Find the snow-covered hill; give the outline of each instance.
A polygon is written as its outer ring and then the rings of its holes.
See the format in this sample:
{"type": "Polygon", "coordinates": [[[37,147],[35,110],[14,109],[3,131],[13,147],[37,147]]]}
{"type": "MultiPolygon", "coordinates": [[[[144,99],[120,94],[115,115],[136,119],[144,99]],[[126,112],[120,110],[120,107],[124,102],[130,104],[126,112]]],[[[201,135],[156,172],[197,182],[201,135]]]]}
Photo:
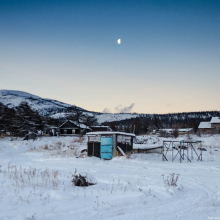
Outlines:
{"type": "MultiPolygon", "coordinates": [[[[9,107],[9,108],[13,108],[19,105],[22,101],[26,101],[30,106],[33,109],[38,111],[40,115],[44,115],[49,116],[53,118],[65,118],[68,113],[69,109],[72,105],[55,100],[40,97],[26,92],[11,90],[0,90],[0,102],[9,107]]],[[[165,127],[170,126],[171,122],[176,122],[186,124],[189,120],[194,119],[198,121],[210,121],[211,117],[220,117],[220,111],[208,111],[206,112],[187,112],[167,114],[157,114],[158,119],[163,123],[165,127]]],[[[93,114],[97,117],[98,123],[120,121],[129,119],[139,117],[151,120],[154,116],[151,114],[125,113],[108,113],[110,114],[105,113],[91,112],[81,108],[76,107],[84,111],[88,114],[93,114]]]]}
{"type": "MultiPolygon", "coordinates": [[[[109,114],[103,113],[95,113],[87,112],[90,116],[94,114],[95,114],[96,117],[99,124],[104,123],[102,122],[107,122],[120,121],[128,119],[135,118],[140,116],[139,114],[127,113],[120,113],[116,114],[110,113],[109,114]]],[[[66,116],[70,113],[65,113],[66,112],[62,113],[57,113],[50,116],[55,119],[62,118],[66,118],[66,116]]]]}
{"type": "Polygon", "coordinates": [[[67,111],[67,109],[71,107],[71,105],[55,100],[44,98],[25,92],[13,90],[0,90],[0,102],[9,107],[9,108],[13,108],[17,106],[22,102],[24,101],[28,103],[31,107],[32,109],[36,110],[42,115],[51,115],[57,113],[61,111],[67,111]]]}
{"type": "MultiPolygon", "coordinates": [[[[68,108],[72,107],[72,105],[68,104],[55,100],[40,97],[26,92],[13,90],[0,90],[0,102],[9,107],[9,108],[13,108],[17,106],[22,102],[24,101],[28,103],[32,109],[38,111],[40,115],[45,115],[50,116],[53,118],[60,118],[58,117],[65,118],[68,114],[68,108]]],[[[89,114],[95,114],[98,120],[98,123],[106,122],[118,121],[137,117],[140,115],[138,114],[102,114],[93,112],[91,113],[83,109],[78,107],[78,108],[83,110],[89,114]]]]}
{"type": "Polygon", "coordinates": [[[128,119],[135,118],[140,116],[140,114],[124,113],[109,114],[103,113],[104,114],[96,115],[96,117],[98,121],[98,123],[108,122],[119,121],[128,119]]]}

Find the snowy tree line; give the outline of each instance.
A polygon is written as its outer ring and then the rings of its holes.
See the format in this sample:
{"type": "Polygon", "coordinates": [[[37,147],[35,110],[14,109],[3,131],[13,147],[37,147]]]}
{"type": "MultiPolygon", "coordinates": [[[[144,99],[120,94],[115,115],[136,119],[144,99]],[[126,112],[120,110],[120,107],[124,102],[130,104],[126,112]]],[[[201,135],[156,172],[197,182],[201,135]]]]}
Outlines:
{"type": "MultiPolygon", "coordinates": [[[[39,131],[43,131],[47,132],[52,127],[58,127],[64,122],[68,119],[75,121],[79,124],[79,123],[83,123],[89,127],[97,124],[97,119],[95,118],[95,114],[83,111],[84,110],[74,106],[68,108],[68,113],[66,118],[54,119],[48,116],[43,116],[29,106],[27,102],[22,102],[20,105],[14,108],[9,108],[1,103],[0,104],[0,131],[3,130],[13,135],[19,136],[23,136],[29,132],[37,133],[39,131]]],[[[122,131],[132,133],[135,131],[135,134],[145,134],[150,132],[156,130],[163,128],[192,128],[195,133],[197,132],[199,123],[202,121],[210,121],[212,117],[220,117],[220,111],[208,111],[204,112],[194,112],[182,113],[160,114],[140,114],[135,118],[118,121],[106,122],[101,124],[110,126],[113,130],[118,131],[122,131]]]]}
{"type": "Polygon", "coordinates": [[[57,121],[48,117],[41,116],[37,111],[32,110],[30,106],[26,102],[22,102],[20,105],[14,108],[9,108],[1,103],[0,104],[0,130],[10,133],[12,135],[19,136],[23,136],[29,132],[37,133],[38,131],[42,131],[48,129],[51,125],[55,125],[57,121]]]}
{"type": "Polygon", "coordinates": [[[1,103],[0,104],[0,131],[3,131],[15,136],[24,136],[29,133],[37,133],[41,131],[48,134],[52,127],[59,127],[62,123],[68,119],[77,122],[78,124],[83,123],[89,127],[97,124],[97,119],[91,114],[85,114],[85,112],[79,108],[73,106],[69,111],[68,117],[61,119],[54,119],[48,116],[43,116],[29,106],[27,102],[22,102],[20,105],[14,108],[9,108],[1,103]]]}
{"type": "Polygon", "coordinates": [[[210,121],[212,117],[220,117],[220,112],[218,111],[207,111],[203,112],[193,112],[181,113],[159,114],[140,114],[139,117],[135,118],[118,121],[110,122],[106,122],[102,124],[110,126],[113,130],[118,131],[122,131],[131,133],[135,132],[136,135],[142,134],[146,134],[152,132],[153,130],[157,130],[165,128],[174,128],[172,129],[181,128],[193,128],[193,132],[195,133],[198,131],[198,127],[201,121],[210,121]]]}

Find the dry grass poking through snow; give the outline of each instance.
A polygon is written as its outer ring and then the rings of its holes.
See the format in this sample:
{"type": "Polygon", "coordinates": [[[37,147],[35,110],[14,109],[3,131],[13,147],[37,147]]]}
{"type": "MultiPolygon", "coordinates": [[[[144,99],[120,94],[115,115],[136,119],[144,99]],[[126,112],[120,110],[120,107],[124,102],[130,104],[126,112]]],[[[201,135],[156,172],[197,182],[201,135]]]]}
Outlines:
{"type": "Polygon", "coordinates": [[[73,188],[70,182],[71,174],[67,175],[63,175],[57,170],[49,170],[47,167],[43,170],[30,167],[27,169],[22,167],[21,164],[18,168],[16,165],[12,165],[8,162],[8,166],[3,172],[3,178],[1,184],[0,197],[0,201],[8,200],[11,203],[15,204],[25,203],[29,204],[36,199],[40,199],[44,203],[49,201],[49,194],[45,195],[43,191],[47,191],[50,190],[54,191],[62,189],[64,192],[68,188],[73,188]]]}
{"type": "Polygon", "coordinates": [[[8,163],[8,165],[3,172],[3,176],[2,181],[0,184],[0,202],[8,202],[14,205],[27,204],[31,204],[36,201],[40,201],[42,205],[49,203],[55,200],[76,200],[76,197],[86,201],[90,201],[90,204],[94,204],[93,205],[94,210],[100,210],[99,202],[102,203],[100,200],[101,197],[105,198],[110,197],[114,198],[116,196],[128,194],[132,194],[136,195],[138,193],[139,196],[143,195],[147,198],[152,196],[150,190],[145,192],[140,187],[136,187],[139,185],[139,181],[131,182],[128,180],[121,181],[120,179],[117,180],[107,181],[107,183],[100,183],[97,185],[86,187],[79,187],[75,186],[71,183],[72,175],[74,173],[64,174],[59,171],[60,170],[39,169],[32,167],[27,168],[23,168],[22,165],[18,166],[8,163]]]}
{"type": "MultiPolygon", "coordinates": [[[[42,170],[30,167],[28,169],[22,168],[21,164],[18,168],[16,165],[12,165],[8,162],[8,168],[3,171],[4,175],[1,186],[4,188],[7,184],[7,188],[14,187],[18,192],[20,188],[28,187],[32,187],[34,188],[40,186],[38,187],[43,187],[56,190],[61,183],[62,182],[58,179],[61,175],[58,170],[54,170],[50,171],[47,167],[45,170],[42,170]]],[[[65,177],[65,178],[69,179],[70,177],[69,176],[65,177]]]]}
{"type": "Polygon", "coordinates": [[[82,144],[85,140],[85,137],[80,137],[77,139],[75,139],[70,142],[74,143],[78,143],[82,144]]]}
{"type": "Polygon", "coordinates": [[[50,144],[46,144],[43,146],[37,147],[39,148],[34,147],[28,150],[27,152],[44,152],[46,156],[52,156],[71,157],[79,157],[83,158],[87,156],[87,153],[85,152],[80,153],[82,152],[81,146],[85,140],[85,138],[83,137],[78,137],[80,138],[75,138],[68,143],[70,144],[60,141],[50,144]]]}

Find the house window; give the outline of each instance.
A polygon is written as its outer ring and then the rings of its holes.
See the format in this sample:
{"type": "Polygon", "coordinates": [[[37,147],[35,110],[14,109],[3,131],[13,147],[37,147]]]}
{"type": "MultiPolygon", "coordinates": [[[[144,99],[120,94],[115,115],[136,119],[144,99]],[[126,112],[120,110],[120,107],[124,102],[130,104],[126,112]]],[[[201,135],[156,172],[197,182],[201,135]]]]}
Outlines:
{"type": "Polygon", "coordinates": [[[64,130],[64,134],[67,134],[67,130],[64,130]]]}
{"type": "Polygon", "coordinates": [[[76,132],[74,128],[72,131],[72,134],[75,134],[76,132]]]}

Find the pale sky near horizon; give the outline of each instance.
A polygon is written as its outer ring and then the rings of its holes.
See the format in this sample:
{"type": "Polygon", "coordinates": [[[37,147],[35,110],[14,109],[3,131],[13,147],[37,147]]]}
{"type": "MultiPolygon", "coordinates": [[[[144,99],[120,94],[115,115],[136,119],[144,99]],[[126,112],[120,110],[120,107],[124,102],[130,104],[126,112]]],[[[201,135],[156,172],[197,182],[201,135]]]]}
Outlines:
{"type": "Polygon", "coordinates": [[[76,105],[88,110],[101,112],[106,108],[113,112],[117,106],[129,106],[135,102],[132,112],[145,113],[166,113],[192,111],[220,110],[220,1],[188,0],[133,1],[129,0],[125,1],[106,0],[102,1],[70,1],[32,1],[22,1],[0,0],[0,89],[18,90],[28,92],[45,98],[49,98],[76,105]],[[116,43],[120,37],[121,45],[116,43]]]}

